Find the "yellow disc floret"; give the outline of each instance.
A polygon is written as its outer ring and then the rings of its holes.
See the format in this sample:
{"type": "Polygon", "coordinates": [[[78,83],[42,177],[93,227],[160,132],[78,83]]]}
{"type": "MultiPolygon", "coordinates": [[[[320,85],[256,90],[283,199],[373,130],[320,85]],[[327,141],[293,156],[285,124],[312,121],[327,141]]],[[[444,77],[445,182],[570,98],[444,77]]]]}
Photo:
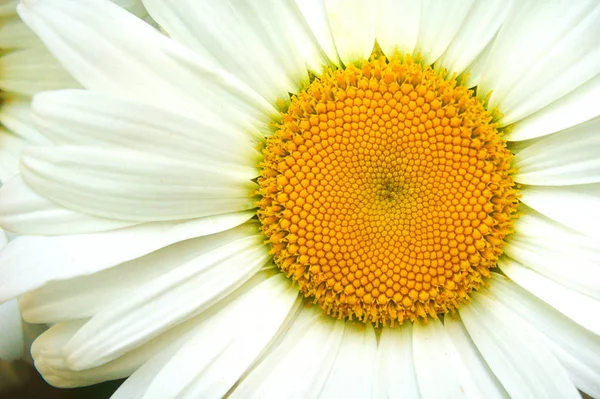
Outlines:
{"type": "Polygon", "coordinates": [[[510,232],[517,205],[517,194],[509,169],[512,155],[497,132],[492,116],[469,89],[406,57],[387,60],[383,57],[374,57],[359,68],[351,65],[345,69],[328,70],[293,98],[276,132],[265,144],[259,181],[261,197],[258,214],[277,266],[298,285],[301,292],[315,301],[330,315],[386,325],[391,325],[451,311],[467,300],[470,292],[480,287],[501,253],[504,236],[510,232]]]}

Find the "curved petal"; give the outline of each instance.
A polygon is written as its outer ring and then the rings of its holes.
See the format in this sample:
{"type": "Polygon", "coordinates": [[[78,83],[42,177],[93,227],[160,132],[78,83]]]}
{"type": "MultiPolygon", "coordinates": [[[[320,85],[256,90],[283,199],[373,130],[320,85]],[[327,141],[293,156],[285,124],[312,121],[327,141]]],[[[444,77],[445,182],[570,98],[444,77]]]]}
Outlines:
{"type": "Polygon", "coordinates": [[[412,337],[413,323],[406,323],[401,326],[394,328],[384,328],[381,334],[378,347],[377,368],[374,395],[377,399],[378,397],[394,399],[407,398],[420,398],[420,392],[416,377],[414,362],[412,337]]]}
{"type": "Polygon", "coordinates": [[[19,137],[30,144],[41,145],[51,144],[51,141],[45,137],[35,129],[33,121],[31,119],[31,110],[30,106],[31,102],[29,98],[9,98],[4,100],[0,109],[0,121],[6,128],[19,137]]]}
{"type": "Polygon", "coordinates": [[[230,229],[243,223],[253,216],[254,212],[241,212],[185,221],[149,223],[111,231],[79,235],[50,237],[38,236],[22,236],[15,239],[0,252],[0,303],[42,286],[46,283],[91,274],[139,257],[179,241],[212,234],[230,229]]]}
{"type": "Polygon", "coordinates": [[[376,2],[378,10],[376,29],[376,34],[377,42],[387,57],[392,57],[397,52],[400,54],[413,54],[415,49],[418,38],[422,6],[420,0],[379,0],[376,2]]]}
{"type": "Polygon", "coordinates": [[[343,320],[336,320],[328,316],[323,316],[321,310],[314,306],[309,309],[301,309],[298,316],[284,336],[278,346],[271,351],[240,383],[229,397],[233,399],[255,397],[260,397],[265,399],[286,397],[303,398],[313,398],[317,397],[335,360],[344,334],[345,324],[343,320]]]}
{"type": "Polygon", "coordinates": [[[343,338],[336,358],[318,398],[326,399],[334,397],[351,397],[366,398],[373,397],[373,390],[376,373],[377,341],[374,329],[371,324],[361,325],[347,322],[343,338]]]}
{"type": "Polygon", "coordinates": [[[154,154],[193,161],[203,158],[252,165],[257,165],[260,155],[255,149],[258,141],[246,132],[219,125],[211,125],[202,119],[191,115],[169,111],[153,105],[139,103],[114,96],[90,91],[78,90],[65,90],[38,94],[32,102],[32,110],[33,120],[40,131],[55,144],[128,148],[154,154]]]}
{"type": "Polygon", "coordinates": [[[546,344],[568,372],[572,380],[579,389],[594,397],[600,396],[600,359],[597,355],[600,351],[600,336],[592,333],[572,321],[507,278],[496,273],[492,273],[492,279],[489,291],[495,298],[517,313],[531,325],[547,337],[546,344]]]}
{"type": "Polygon", "coordinates": [[[600,320],[588,315],[600,312],[600,301],[593,298],[570,289],[539,274],[525,267],[514,260],[507,257],[503,257],[498,260],[498,265],[503,272],[512,280],[572,320],[595,334],[600,335],[600,320]]]}
{"type": "Polygon", "coordinates": [[[29,0],[22,3],[18,9],[22,18],[37,34],[73,77],[88,89],[119,95],[142,102],[149,102],[170,109],[180,109],[211,121],[227,121],[249,129],[259,120],[263,121],[279,117],[276,109],[263,98],[231,75],[218,68],[211,62],[165,36],[133,15],[108,1],[90,0],[83,3],[77,0],[53,0],[49,1],[29,0]]]}
{"type": "Polygon", "coordinates": [[[513,8],[500,31],[480,85],[482,96],[492,91],[488,107],[498,107],[504,115],[500,122],[501,126],[509,125],[543,108],[596,76],[600,66],[600,49],[597,44],[597,38],[600,34],[600,6],[594,1],[584,1],[575,3],[513,2],[513,8]]]}
{"type": "Polygon", "coordinates": [[[522,141],[544,136],[553,133],[576,126],[600,115],[600,109],[597,105],[597,100],[600,96],[600,73],[598,75],[570,93],[562,97],[549,105],[521,120],[514,124],[508,132],[504,134],[504,139],[508,141],[522,141]]]}
{"type": "Polygon", "coordinates": [[[0,304],[0,360],[5,360],[12,361],[20,359],[24,352],[23,329],[21,315],[18,308],[17,299],[0,304]]]}
{"type": "Polygon", "coordinates": [[[36,193],[22,180],[21,176],[15,176],[3,185],[0,189],[0,225],[9,231],[20,234],[39,235],[53,235],[91,233],[116,229],[138,224],[134,222],[102,218],[72,211],[57,205],[36,193]]]}
{"type": "Polygon", "coordinates": [[[544,186],[522,186],[520,190],[521,198],[522,202],[547,217],[581,233],[594,237],[600,237],[600,229],[596,221],[600,219],[600,184],[588,184],[590,185],[552,187],[544,186]]]}
{"type": "MultiPolygon", "coordinates": [[[[5,183],[11,179],[19,173],[19,157],[22,150],[25,145],[24,141],[15,135],[1,128],[0,129],[0,184],[5,183]]],[[[10,230],[8,227],[3,225],[6,229],[10,230]]]]}
{"type": "Polygon", "coordinates": [[[54,147],[28,147],[21,154],[21,174],[26,183],[40,194],[58,204],[73,210],[101,217],[144,222],[189,219],[255,208],[255,201],[251,197],[257,185],[250,180],[258,175],[257,168],[208,159],[194,162],[122,148],[111,148],[68,146],[54,147]]]}
{"type": "Polygon", "coordinates": [[[35,46],[26,49],[18,50],[2,56],[0,59],[0,66],[2,70],[0,77],[0,89],[9,92],[25,96],[30,96],[40,91],[47,90],[51,90],[74,87],[79,87],[79,85],[61,66],[58,62],[46,49],[41,46],[35,46]]]}
{"type": "Polygon", "coordinates": [[[513,165],[518,171],[514,176],[515,181],[522,184],[556,186],[596,183],[600,182],[600,125],[600,117],[587,122],[557,133],[540,138],[514,156],[513,165]]]}
{"type": "Polygon", "coordinates": [[[297,291],[284,276],[280,274],[270,278],[236,301],[217,315],[209,320],[195,333],[193,338],[181,348],[156,376],[146,391],[145,398],[159,398],[183,396],[194,397],[224,397],[227,392],[248,368],[285,322],[289,314],[294,313],[300,303],[297,291]],[[203,354],[199,359],[198,354],[203,354]]]}
{"type": "Polygon", "coordinates": [[[325,4],[325,0],[295,0],[298,7],[302,13],[307,23],[318,42],[321,48],[325,53],[331,62],[338,66],[340,65],[340,61],[333,38],[325,4]]]}
{"type": "Polygon", "coordinates": [[[294,0],[230,1],[178,1],[146,0],[145,4],[156,21],[176,40],[187,45],[199,53],[212,60],[243,81],[274,104],[279,101],[285,103],[289,101],[289,93],[297,92],[308,80],[307,65],[314,66],[318,73],[323,65],[327,63],[327,58],[320,48],[294,0]]]}
{"type": "Polygon", "coordinates": [[[375,43],[375,33],[377,13],[377,9],[373,2],[368,0],[324,0],[331,30],[340,59],[346,65],[367,60],[370,56],[375,43]]]}
{"type": "MultiPolygon", "coordinates": [[[[474,2],[467,15],[456,34],[441,57],[436,60],[436,67],[445,69],[451,77],[454,72],[458,75],[464,72],[482,52],[494,38],[508,14],[509,7],[506,0],[493,0],[482,2],[474,2]]],[[[449,2],[448,4],[456,5],[456,3],[449,2]]]]}
{"type": "MultiPolygon", "coordinates": [[[[71,340],[65,349],[70,367],[76,370],[99,366],[150,340],[166,330],[202,312],[239,287],[262,268],[269,258],[268,251],[262,242],[264,238],[260,234],[222,243],[223,245],[187,262],[140,287],[115,303],[114,302],[93,317],[71,340]]],[[[230,235],[236,237],[236,232],[232,231],[230,235]]]]}
{"type": "Polygon", "coordinates": [[[132,293],[132,281],[138,287],[146,286],[152,282],[167,278],[173,271],[207,253],[217,249],[235,238],[240,239],[256,233],[255,228],[251,222],[223,232],[203,237],[195,238],[176,243],[143,256],[96,273],[49,283],[20,297],[20,306],[24,319],[33,323],[48,323],[74,319],[91,317],[115,303],[120,303],[132,293]]]}
{"type": "Polygon", "coordinates": [[[540,339],[540,334],[505,306],[482,291],[472,294],[472,301],[460,309],[460,314],[464,324],[471,338],[492,371],[511,397],[525,397],[548,398],[556,397],[567,398],[580,398],[579,393],[570,380],[565,370],[540,339]]]}
{"type": "Polygon", "coordinates": [[[422,0],[422,7],[419,28],[418,39],[416,45],[416,52],[420,54],[425,64],[432,64],[444,53],[465,21],[475,0],[465,0],[458,2],[441,2],[437,0],[422,0]]]}

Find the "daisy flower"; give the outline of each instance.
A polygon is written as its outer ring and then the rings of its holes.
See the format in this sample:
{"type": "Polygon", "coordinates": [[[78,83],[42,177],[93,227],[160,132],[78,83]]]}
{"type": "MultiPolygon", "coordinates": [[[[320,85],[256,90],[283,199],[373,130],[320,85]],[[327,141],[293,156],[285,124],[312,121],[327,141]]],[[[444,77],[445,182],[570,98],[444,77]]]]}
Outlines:
{"type": "Polygon", "coordinates": [[[265,0],[259,1],[145,0],[145,7],[168,37],[109,2],[100,0],[23,0],[18,12],[85,90],[66,90],[36,95],[31,117],[48,142],[22,151],[19,173],[0,190],[0,225],[21,235],[0,252],[0,300],[18,299],[25,321],[53,324],[31,347],[36,366],[51,385],[70,387],[130,376],[113,397],[305,398],[356,397],[579,397],[579,390],[600,398],[600,290],[599,256],[600,110],[600,5],[594,1],[453,1],[265,0]]]}
{"type": "MultiPolygon", "coordinates": [[[[19,17],[17,11],[18,0],[2,0],[0,4],[0,186],[18,173],[18,159],[23,148],[28,145],[45,145],[51,143],[47,138],[36,130],[30,117],[30,105],[32,96],[39,91],[81,87],[61,66],[44,45],[19,17]]],[[[19,359],[23,356],[28,357],[27,351],[32,339],[40,333],[40,326],[32,326],[22,322],[16,299],[0,304],[0,362],[19,359]]],[[[141,2],[136,0],[115,0],[116,3],[152,23],[141,2]]],[[[7,244],[8,238],[4,231],[0,228],[0,249],[7,244]]],[[[7,383],[19,380],[7,372],[5,374],[7,383]]],[[[7,371],[10,363],[0,363],[7,371]]]]}

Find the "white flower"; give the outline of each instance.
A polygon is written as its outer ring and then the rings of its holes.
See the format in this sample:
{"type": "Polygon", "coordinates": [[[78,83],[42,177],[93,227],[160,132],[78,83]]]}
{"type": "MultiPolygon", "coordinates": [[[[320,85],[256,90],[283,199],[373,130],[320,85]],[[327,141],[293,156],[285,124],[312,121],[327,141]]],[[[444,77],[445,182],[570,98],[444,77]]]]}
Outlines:
{"type": "Polygon", "coordinates": [[[34,123],[50,143],[23,151],[19,174],[0,190],[0,225],[21,235],[0,252],[0,301],[18,297],[25,321],[55,324],[34,343],[32,351],[38,370],[56,386],[80,386],[131,375],[114,397],[420,397],[580,397],[577,389],[600,398],[600,274],[598,270],[600,156],[598,95],[600,91],[600,7],[596,2],[476,1],[252,1],[146,0],[145,6],[169,38],[105,0],[25,0],[19,9],[23,18],[85,89],[38,94],[32,106],[34,123]],[[402,326],[386,327],[334,318],[306,302],[314,299],[330,314],[402,326]],[[478,99],[454,84],[454,74],[469,87],[477,87],[478,99]],[[495,132],[496,124],[514,155],[508,154],[495,132]],[[517,190],[520,200],[519,219],[512,222],[517,190]],[[484,108],[497,108],[504,116],[494,120],[484,108]],[[430,318],[442,309],[455,312],[430,318]]]}

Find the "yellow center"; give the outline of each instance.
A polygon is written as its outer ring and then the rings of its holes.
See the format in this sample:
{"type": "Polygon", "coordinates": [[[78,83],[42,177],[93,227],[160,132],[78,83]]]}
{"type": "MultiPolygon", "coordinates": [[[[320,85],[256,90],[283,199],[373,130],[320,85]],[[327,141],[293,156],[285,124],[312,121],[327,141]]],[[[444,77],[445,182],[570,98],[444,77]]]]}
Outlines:
{"type": "Polygon", "coordinates": [[[275,263],[286,275],[297,283],[301,292],[315,301],[330,315],[390,326],[451,311],[467,300],[470,292],[480,287],[501,253],[504,236],[510,232],[517,205],[516,191],[509,169],[512,156],[497,131],[491,115],[473,93],[453,79],[445,79],[428,66],[424,67],[407,56],[390,60],[375,56],[359,68],[353,66],[324,73],[293,98],[275,134],[268,139],[263,150],[264,160],[261,164],[259,216],[264,234],[268,237],[275,263]]]}

